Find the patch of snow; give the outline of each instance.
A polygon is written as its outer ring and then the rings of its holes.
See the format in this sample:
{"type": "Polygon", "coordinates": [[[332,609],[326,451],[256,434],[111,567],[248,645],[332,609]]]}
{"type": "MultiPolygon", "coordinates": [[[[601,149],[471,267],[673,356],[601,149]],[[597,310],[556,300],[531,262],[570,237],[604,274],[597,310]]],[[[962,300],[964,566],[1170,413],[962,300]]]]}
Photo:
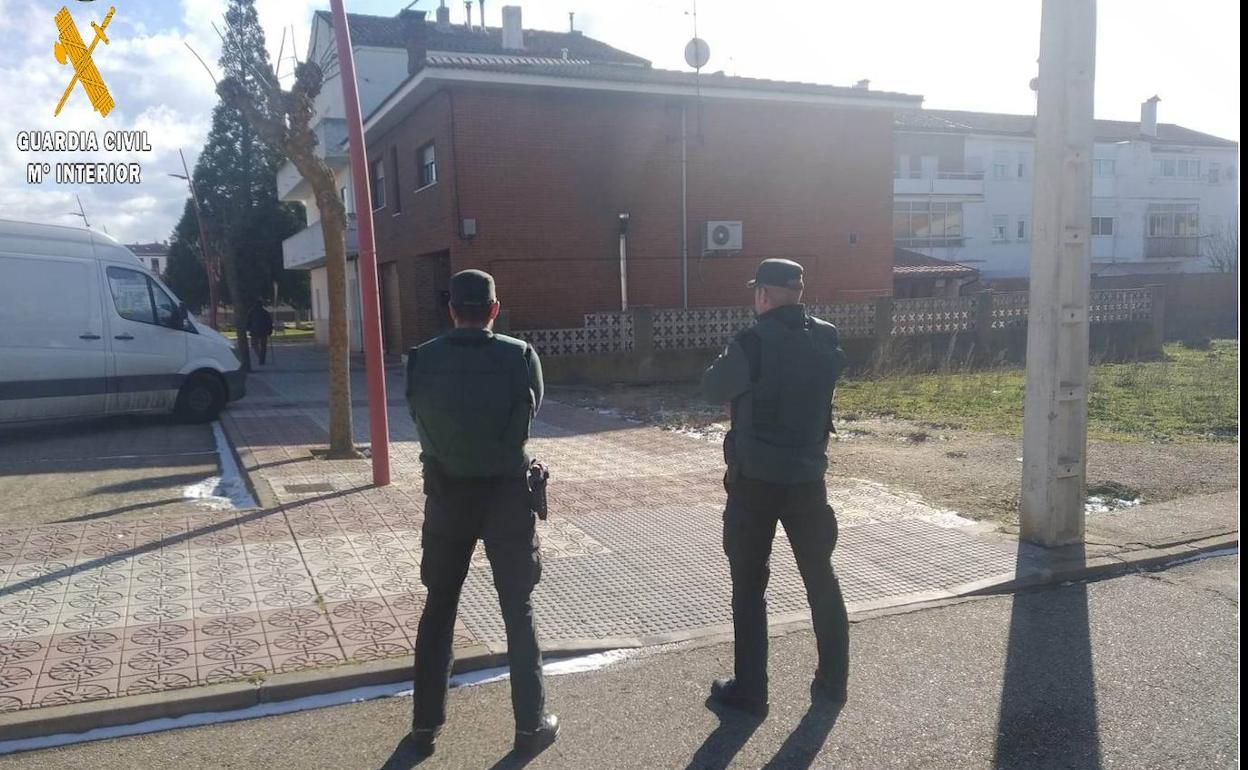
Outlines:
{"type": "Polygon", "coordinates": [[[257,503],[252,496],[238,467],[219,421],[213,421],[212,427],[217,457],[221,475],[210,477],[184,488],[183,499],[199,501],[204,506],[213,510],[225,510],[257,507],[257,503]]]}
{"type": "Polygon", "coordinates": [[[1113,511],[1120,510],[1137,506],[1141,504],[1141,498],[1128,499],[1112,497],[1089,496],[1085,504],[1085,514],[1107,513],[1113,511]]]}

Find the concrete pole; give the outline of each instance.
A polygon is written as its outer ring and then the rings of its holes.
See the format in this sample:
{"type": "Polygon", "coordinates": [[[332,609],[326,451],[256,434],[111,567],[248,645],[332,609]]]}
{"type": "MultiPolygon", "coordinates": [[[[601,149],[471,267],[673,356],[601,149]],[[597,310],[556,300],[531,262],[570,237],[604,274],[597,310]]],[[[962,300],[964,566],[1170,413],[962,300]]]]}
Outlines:
{"type": "Polygon", "coordinates": [[[1096,0],[1043,0],[1042,17],[1033,218],[1034,232],[1030,271],[1021,522],[1021,538],[1047,547],[1084,542],[1086,479],[1087,407],[1089,364],[1089,331],[1091,179],[1096,0]]]}

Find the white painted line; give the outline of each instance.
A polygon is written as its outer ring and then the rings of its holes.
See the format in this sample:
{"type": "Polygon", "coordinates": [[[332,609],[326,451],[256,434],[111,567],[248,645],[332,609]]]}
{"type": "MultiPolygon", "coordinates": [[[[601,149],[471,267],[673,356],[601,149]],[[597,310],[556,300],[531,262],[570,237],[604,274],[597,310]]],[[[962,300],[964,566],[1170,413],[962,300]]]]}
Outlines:
{"type": "Polygon", "coordinates": [[[207,507],[217,510],[239,509],[258,507],[247,486],[238,467],[219,421],[213,421],[212,428],[221,475],[210,477],[184,488],[182,497],[202,502],[207,507]]]}
{"type": "MultiPolygon", "coordinates": [[[[232,711],[191,714],[179,717],[155,719],[128,725],[96,728],[82,733],[68,733],[4,741],[0,741],[0,755],[43,749],[114,738],[154,733],[183,728],[225,723],[293,713],[390,697],[411,697],[412,687],[407,682],[365,687],[271,703],[266,703],[232,711]]],[[[594,671],[624,660],[638,651],[634,650],[614,650],[597,654],[548,662],[543,665],[544,675],[551,676],[594,671]]],[[[451,680],[451,688],[469,687],[509,679],[507,668],[498,667],[456,675],[451,680]]]]}

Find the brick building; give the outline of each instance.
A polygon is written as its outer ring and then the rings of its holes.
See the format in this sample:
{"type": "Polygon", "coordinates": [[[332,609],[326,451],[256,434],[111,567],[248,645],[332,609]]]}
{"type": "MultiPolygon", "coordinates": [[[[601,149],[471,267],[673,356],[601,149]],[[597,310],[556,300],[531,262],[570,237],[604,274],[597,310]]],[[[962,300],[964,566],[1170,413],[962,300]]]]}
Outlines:
{"type": "MultiPolygon", "coordinates": [[[[375,42],[404,45],[408,76],[366,113],[366,127],[386,348],[395,353],[438,333],[446,322],[441,294],[451,273],[474,266],[494,273],[510,329],[580,326],[586,313],[619,311],[624,304],[671,308],[746,305],[744,283],[763,257],[789,257],[805,264],[810,302],[856,301],[892,294],[893,111],[918,107],[919,97],[868,90],[654,69],[647,62],[581,35],[522,30],[518,8],[506,8],[503,29],[482,30],[426,20],[421,12],[406,11],[376,30],[375,42]]],[[[378,17],[350,17],[354,39],[378,17]]]]}

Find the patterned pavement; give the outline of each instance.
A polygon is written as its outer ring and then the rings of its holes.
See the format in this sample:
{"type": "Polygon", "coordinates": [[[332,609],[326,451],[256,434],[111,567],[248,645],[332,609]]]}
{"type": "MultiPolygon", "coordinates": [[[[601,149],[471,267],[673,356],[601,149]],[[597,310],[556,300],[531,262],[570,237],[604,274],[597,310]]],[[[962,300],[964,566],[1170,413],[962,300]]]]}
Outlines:
{"type": "MultiPolygon", "coordinates": [[[[401,395],[401,371],[390,371],[393,478],[390,488],[371,488],[368,462],[316,460],[310,450],[326,441],[324,361],[311,346],[282,346],[278,366],[251,377],[248,398],[231,408],[222,420],[268,507],[244,511],[196,511],[122,522],[103,520],[0,530],[0,712],[237,680],[258,681],[276,672],[410,654],[424,593],[419,581],[421,509],[418,444],[401,395]]],[[[569,648],[622,641],[649,644],[721,630],[730,622],[727,566],[721,550],[722,458],[717,444],[550,402],[534,427],[533,453],[552,467],[551,518],[539,527],[545,567],[534,605],[543,640],[569,648]]],[[[835,559],[850,608],[956,585],[1013,571],[1017,546],[983,536],[956,517],[871,482],[832,478],[831,498],[842,528],[835,559]]],[[[501,651],[505,640],[495,592],[480,548],[464,591],[455,643],[462,653],[501,651]]],[[[806,610],[805,595],[782,531],[776,538],[769,598],[774,617],[806,610]]],[[[358,439],[366,441],[367,410],[354,410],[358,439]]],[[[355,377],[355,394],[364,393],[362,377],[355,377]]]]}

